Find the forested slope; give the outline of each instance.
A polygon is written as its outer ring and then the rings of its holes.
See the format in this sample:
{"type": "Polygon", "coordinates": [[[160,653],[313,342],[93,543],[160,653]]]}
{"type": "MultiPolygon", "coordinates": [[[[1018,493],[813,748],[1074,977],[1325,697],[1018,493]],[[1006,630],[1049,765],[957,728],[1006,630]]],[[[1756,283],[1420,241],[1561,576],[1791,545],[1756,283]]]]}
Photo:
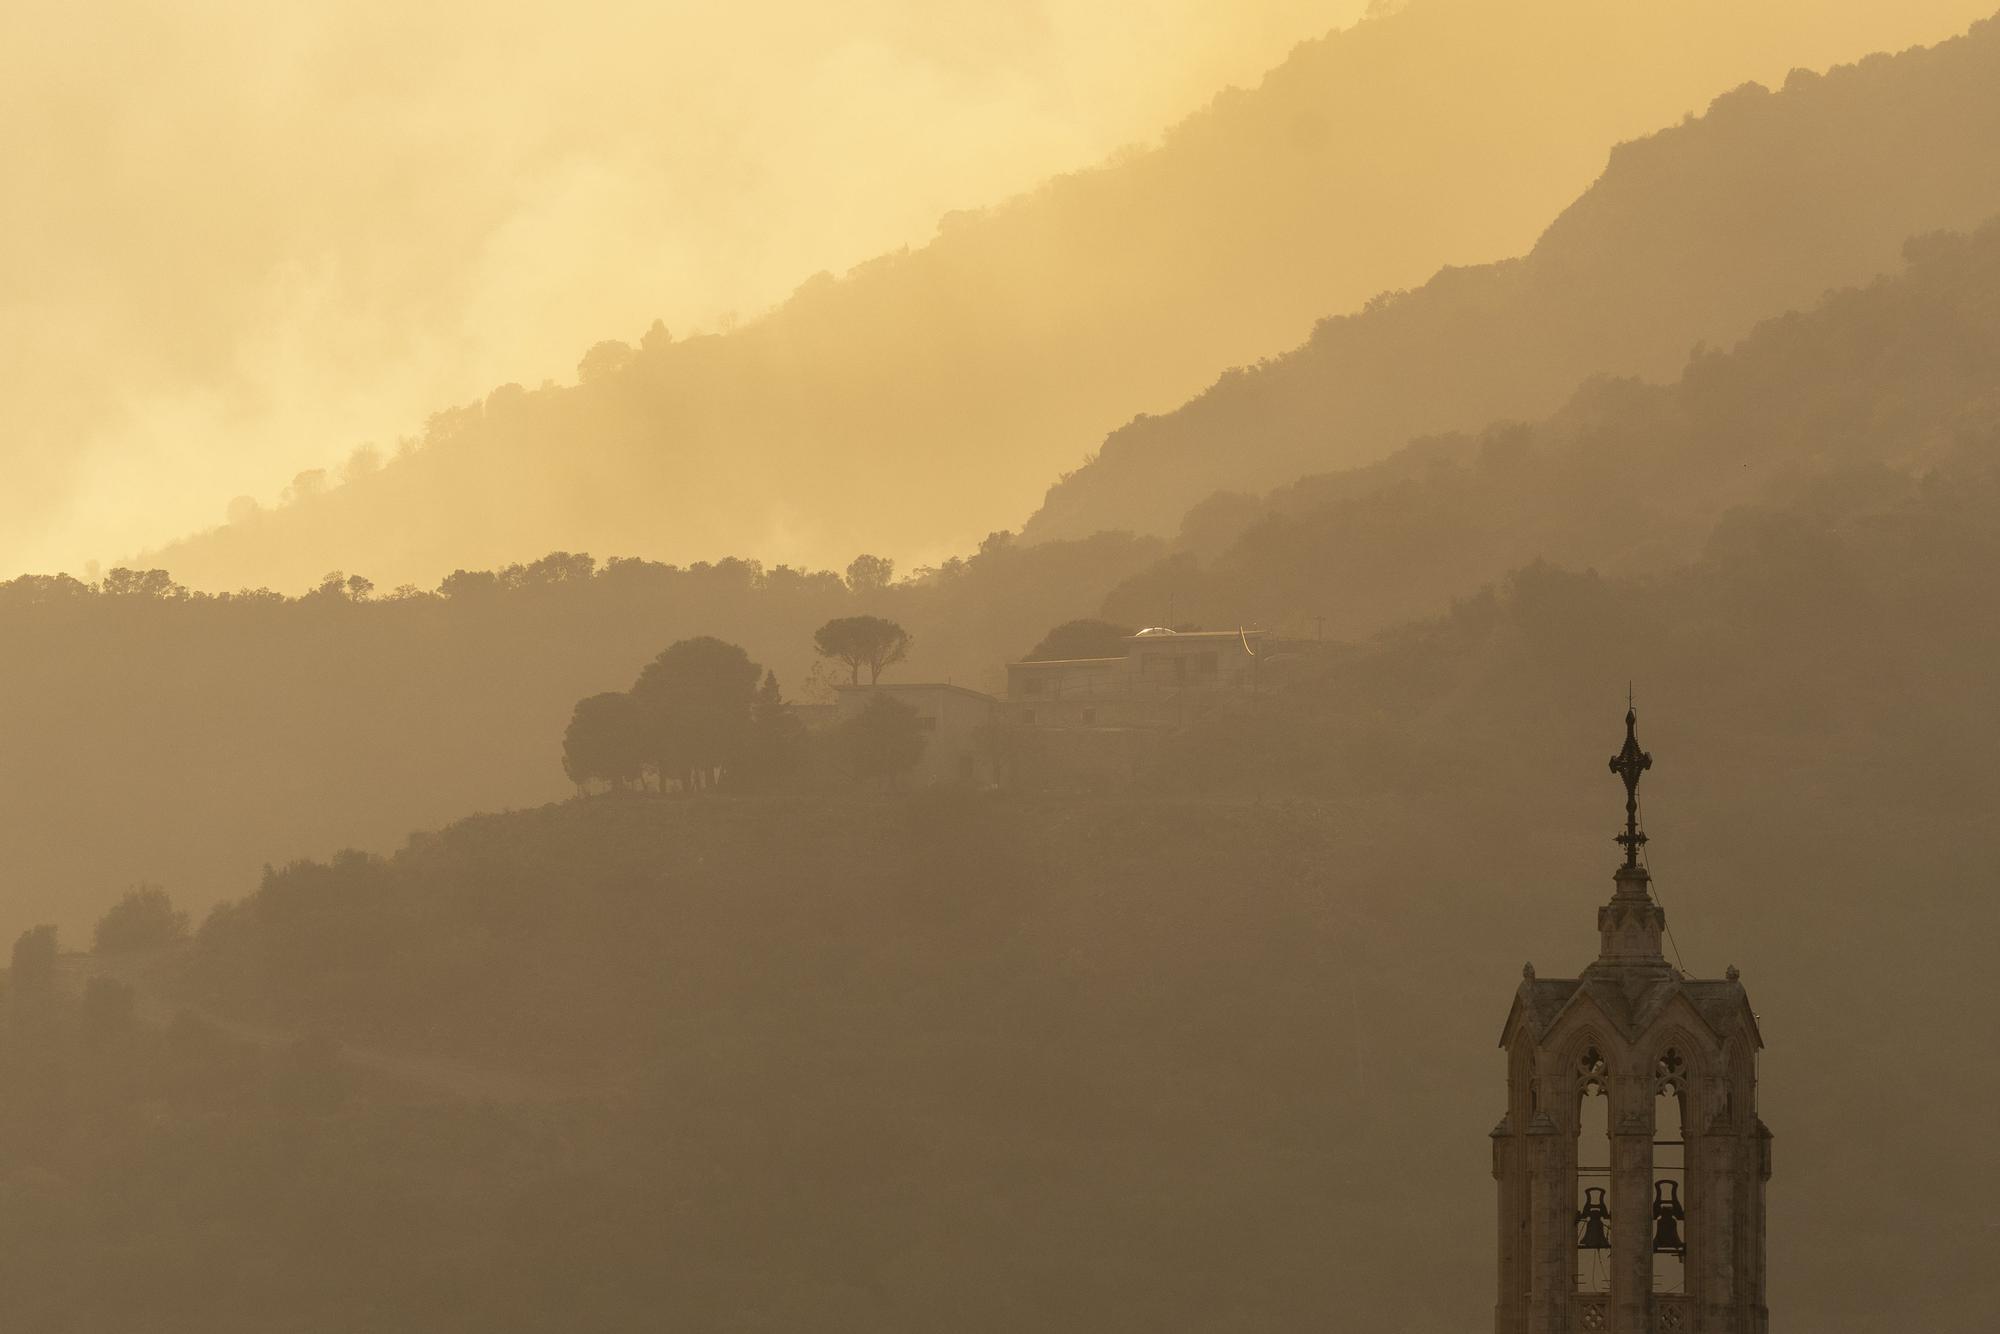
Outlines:
{"type": "Polygon", "coordinates": [[[1323,321],[1304,345],[1282,356],[1231,372],[1176,412],[1138,419],[1109,436],[1095,461],[1055,485],[1025,535],[1056,536],[1114,528],[1169,533],[1185,509],[1217,489],[1261,491],[1308,473],[1376,461],[1411,437],[1551,413],[1585,376],[1602,373],[1661,379],[1676,375],[1698,343],[1729,344],[1756,323],[1892,269],[1905,239],[1934,229],[1971,227],[2000,209],[2000,22],[1984,22],[1963,38],[1818,74],[1796,73],[1778,93],[1749,85],[1718,99],[1700,119],[1618,148],[1599,181],[1560,216],[1523,259],[1441,272],[1418,290],[1374,301],[1364,312],[1323,321]]]}
{"type": "Polygon", "coordinates": [[[1000,669],[1062,620],[1104,612],[1133,625],[1179,617],[1210,625],[1260,624],[1348,640],[1446,607],[1508,569],[1540,559],[1628,574],[1660,573],[1698,555],[1730,506],[1903,491],[1990,458],[2000,413],[2000,228],[1932,238],[1913,245],[1910,271],[1761,327],[1737,350],[1701,356],[1673,386],[1595,382],[1548,422],[1421,442],[1373,468],[1305,479],[1268,497],[1203,507],[1182,550],[1118,536],[1039,544],[993,540],[975,555],[886,588],[854,590],[834,576],[732,562],[680,570],[639,562],[552,558],[494,576],[455,576],[440,593],[367,596],[341,584],[302,599],[185,596],[163,580],[105,587],[27,579],[0,588],[0,686],[21,705],[0,713],[0,827],[12,852],[6,872],[13,930],[44,917],[76,928],[136,881],[159,881],[197,909],[246,890],[262,864],[350,845],[383,851],[414,827],[561,795],[561,729],[579,697],[629,686],[640,666],[674,640],[707,633],[741,644],[798,699],[821,622],[861,611],[891,616],[915,634],[916,650],[890,677],[1002,688],[1000,669]]]}
{"type": "MultiPolygon", "coordinates": [[[[1655,767],[1644,784],[1648,853],[1680,963],[1707,976],[1740,966],[1768,1041],[1759,1099],[1778,1141],[1771,1224],[1772,1308],[1805,1329],[1982,1331],[2000,1294],[1982,1249],[1996,1076],[1936,1014],[1984,1012],[1997,910],[1982,888],[2000,795],[2000,621],[1985,613],[2000,552],[2000,227],[1913,244],[1908,271],[1770,323],[1668,386],[1599,382],[1547,423],[1421,443],[1381,468],[1307,479],[1246,507],[1211,506],[1182,565],[1215,605],[1351,581],[1352,619],[1388,628],[1326,649],[1312,673],[1185,732],[1127,792],[604,796],[458,820],[396,851],[298,860],[281,823],[257,829],[274,869],[210,893],[236,899],[153,967],[206,1009],[301,1042],[253,1051],[194,1019],[155,1029],[113,988],[65,1000],[12,975],[0,995],[0,1288],[23,1325],[249,1332],[283,1309],[298,1330],[694,1327],[822,1331],[1477,1327],[1490,1306],[1488,1144],[1504,1071],[1493,1044],[1522,960],[1559,975],[1591,958],[1623,796],[1604,768],[1632,682],[1655,767]],[[575,1089],[575,1101],[487,1107],[382,1086],[339,1043],[575,1089]],[[1922,1069],[1923,1097],[1885,1099],[1873,1071],[1922,1069]]],[[[554,732],[577,693],[623,682],[663,640],[709,629],[779,664],[818,616],[860,606],[895,613],[935,644],[1013,652],[1161,548],[1104,539],[987,550],[906,586],[857,593],[828,576],[552,560],[427,595],[357,601],[344,585],[299,602],[178,596],[167,586],[8,585],[8,638],[73,655],[4,660],[52,708],[46,734],[14,728],[3,748],[90,817],[13,796],[11,841],[46,864],[225,841],[268,817],[243,792],[306,783],[322,848],[359,812],[384,831],[418,800],[464,801],[474,782],[556,784],[554,732]]]]}
{"type": "Polygon", "coordinates": [[[1023,549],[1005,542],[888,589],[849,588],[839,576],[732,560],[684,568],[562,554],[495,572],[460,572],[435,591],[385,593],[335,579],[308,596],[190,594],[162,573],[93,583],[28,577],[0,585],[0,841],[0,933],[43,919],[78,928],[135,882],[158,881],[197,909],[244,891],[264,863],[343,846],[393,848],[409,831],[472,811],[539,803],[570,790],[560,765],[563,728],[579,697],[630,686],[640,667],[676,639],[709,634],[743,645],[795,701],[815,660],[812,632],[831,617],[870,612],[893,617],[915,635],[911,657],[887,679],[933,679],[997,689],[1003,662],[1028,650],[1052,624],[1091,613],[1109,587],[1158,556],[1159,543],[1114,536],[1023,549]]]}
{"type": "Polygon", "coordinates": [[[1220,496],[1189,514],[1177,551],[1110,594],[1105,609],[1114,619],[1140,617],[1169,598],[1195,621],[1317,627],[1348,639],[1447,605],[1500,570],[1541,559],[1611,572],[1658,573],[1699,554],[1721,516],[1743,504],[1900,489],[1992,462],[2000,442],[2000,220],[1967,234],[1940,233],[1911,242],[1905,271],[1759,326],[1734,349],[1701,352],[1672,385],[1593,379],[1548,419],[1414,441],[1376,466],[1303,478],[1262,497],[1220,496]]]}
{"type": "Polygon", "coordinates": [[[1167,757],[1144,798],[598,798],[454,824],[386,860],[357,855],[278,869],[245,902],[212,918],[179,960],[191,993],[246,1019],[553,1075],[580,1090],[577,1105],[506,1110],[398,1103],[323,1057],[292,1072],[224,1058],[198,1024],[155,1038],[118,1027],[104,1000],[65,1027],[8,999],[1,1051],[13,1091],[0,1122],[7,1293],[24,1313],[225,1334],[280,1301],[302,1331],[416,1323],[437,1331],[684,1326],[818,1331],[1476,1327],[1490,1307],[1488,1143],[1504,1073],[1494,1043],[1523,959],[1556,976],[1591,959],[1624,796],[1606,770],[1631,677],[1640,693],[1649,853],[1680,961],[1706,976],[1739,965],[1769,1041],[1759,1099],[1779,1145],[1771,1195],[1772,1309],[1815,1331],[1981,1330],[1998,1292],[1982,1253],[1983,1183],[2000,1164],[1979,1126],[2000,1085],[1936,1014],[1981,1012],[1996,908],[1981,886],[1995,803],[2000,700],[1986,690],[2000,628],[1967,614],[2000,554],[2000,488],[1990,476],[1737,514],[1693,566],[1664,577],[1613,580],[1536,566],[1444,617],[1353,650],[1257,713],[1216,720],[1167,757]],[[1886,1100],[1871,1070],[1923,1069],[1924,1097],[1886,1100]],[[146,1226],[196,1201],[197,1228],[146,1226]],[[231,1284],[158,1281],[228,1269],[231,1284]]]}
{"type": "MultiPolygon", "coordinates": [[[[1025,198],[947,218],[931,244],[808,281],[782,307],[727,334],[604,345],[584,360],[576,386],[508,387],[434,418],[420,448],[326,490],[304,478],[292,503],[238,520],[149,557],[196,588],[302,587],[334,567],[429,586],[454,567],[496,566],[547,550],[612,551],[680,562],[751,553],[769,563],[841,564],[861,549],[928,561],[1021,522],[1047,484],[1135,411],[1171,409],[1223,368],[1293,347],[1317,319],[1428,276],[1442,263],[1476,263],[1519,252],[1593,177],[1609,144],[1668,123],[1741,81],[1947,35],[1988,7],[1984,0],[1920,0],[1892,7],[1805,0],[1709,0],[1607,5],[1595,0],[1417,0],[1299,49],[1254,90],[1226,92],[1151,148],[1057,180],[1025,198]]],[[[1086,532],[1176,513],[1192,496],[1162,479],[1144,515],[1107,508],[1056,525],[1086,532]]],[[[1798,282],[1745,293],[1749,315],[1781,310],[1798,282]]],[[[1869,272],[1863,269],[1795,266],[1810,291],[1869,272]]],[[[1922,194],[1899,225],[1905,231],[1946,222],[1922,194]]],[[[1564,363],[1556,378],[1639,366],[1615,359],[1564,363]]],[[[1518,407],[1464,398],[1482,416],[1518,407]]],[[[1693,340],[1666,324],[1672,352],[1693,340]]]]}

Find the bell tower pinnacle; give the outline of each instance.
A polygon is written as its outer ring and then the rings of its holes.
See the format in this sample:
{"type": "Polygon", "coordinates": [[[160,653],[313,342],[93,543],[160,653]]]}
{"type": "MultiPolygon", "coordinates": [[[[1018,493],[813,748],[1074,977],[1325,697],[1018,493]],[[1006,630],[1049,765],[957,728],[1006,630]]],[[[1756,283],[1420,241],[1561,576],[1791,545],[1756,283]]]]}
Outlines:
{"type": "Polygon", "coordinates": [[[1757,1115],[1755,1065],[1762,1038],[1736,968],[1719,980],[1693,979],[1668,962],[1661,950],[1666,921],[1641,858],[1647,839],[1639,823],[1638,784],[1653,762],[1636,737],[1636,711],[1628,702],[1624,745],[1609,767],[1626,787],[1626,817],[1612,897],[1598,912],[1600,955],[1575,978],[1544,978],[1526,967],[1501,1038],[1508,1065],[1508,1108],[1492,1133],[1493,1171],[1499,1190],[1497,1334],[1769,1334],[1764,1291],[1765,1191],[1770,1175],[1770,1134],[1757,1115]]]}
{"type": "Polygon", "coordinates": [[[1652,768],[1652,755],[1641,749],[1636,736],[1636,712],[1628,696],[1628,709],[1625,717],[1626,735],[1621,751],[1610,760],[1609,770],[1624,781],[1626,792],[1626,827],[1614,840],[1624,848],[1625,860],[1614,876],[1615,892],[1611,901],[1599,911],[1598,923],[1602,950],[1594,970],[1616,968],[1629,971],[1670,972],[1662,948],[1666,915],[1650,893],[1650,874],[1639,858],[1648,838],[1639,825],[1638,787],[1642,776],[1652,768]]]}
{"type": "Polygon", "coordinates": [[[1640,779],[1652,766],[1652,756],[1641,749],[1636,738],[1636,711],[1628,690],[1628,710],[1625,716],[1626,736],[1622,750],[1610,760],[1610,771],[1622,779],[1627,791],[1625,831],[1614,840],[1626,849],[1625,869],[1645,874],[1639,863],[1640,850],[1648,840],[1639,827],[1637,793],[1640,779]]]}

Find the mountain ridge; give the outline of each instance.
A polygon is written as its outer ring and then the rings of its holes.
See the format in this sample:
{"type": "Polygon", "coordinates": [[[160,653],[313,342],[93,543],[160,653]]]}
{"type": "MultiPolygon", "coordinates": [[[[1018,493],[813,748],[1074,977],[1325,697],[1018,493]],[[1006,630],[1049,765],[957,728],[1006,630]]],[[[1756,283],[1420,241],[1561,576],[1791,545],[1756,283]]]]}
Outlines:
{"type": "Polygon", "coordinates": [[[1646,8],[1551,0],[1504,7],[1464,0],[1423,0],[1299,48],[1254,90],[1224,93],[1155,148],[1054,182],[1020,201],[950,219],[930,245],[858,264],[845,279],[812,278],[779,310],[730,334],[598,345],[574,387],[501,387],[478,402],[434,416],[423,447],[316,495],[310,484],[285,508],[254,513],[146,556],[194,587],[309,586],[331,567],[427,586],[453,568],[498,565],[544,550],[611,550],[681,561],[752,552],[764,560],[839,565],[864,548],[929,562],[1020,521],[1052,478],[1137,407],[1171,408],[1227,364],[1292,346],[1320,317],[1436,268],[1519,249],[1597,171],[1604,143],[1660,124],[1788,50],[1809,61],[1852,53],[1847,43],[1905,37],[1961,20],[1969,0],[1933,0],[1890,17],[1842,18],[1804,0],[1646,8]]]}
{"type": "Polygon", "coordinates": [[[1828,296],[1812,308],[1767,320],[1731,348],[1704,351],[1669,385],[1595,376],[1543,420],[1418,439],[1380,462],[1345,472],[1303,478],[1262,497],[1232,496],[1196,509],[1176,551],[1106,595],[1104,615],[1132,624],[1168,598],[1191,620],[1314,628],[1301,618],[1321,619],[1340,639],[1361,639],[1414,616],[1438,614],[1499,570],[1545,561],[1622,577],[1648,577],[1699,559],[1732,510],[1874,490],[1885,494],[1991,469],[2000,416],[2000,215],[1969,234],[1941,233],[1911,240],[1901,271],[1828,296]]]}
{"type": "Polygon", "coordinates": [[[0,712],[0,840],[12,849],[9,911],[74,926],[134,881],[160,881],[198,909],[250,882],[259,863],[344,846],[391,848],[412,826],[552,799],[568,789],[559,762],[563,723],[579,697],[628,685],[650,657],[676,639],[709,634],[740,644],[798,699],[821,623],[858,612],[893,617],[916,637],[896,676],[1002,689],[1002,669],[1061,621],[1108,614],[1129,624],[1155,623],[1169,598],[1187,619],[1316,633],[1315,615],[1345,644],[1472,599],[1506,570],[1544,561],[1641,580],[1701,558],[1728,509],[1783,499],[1944,487],[2000,435],[2000,223],[1968,236],[1917,240],[1908,271],[1765,324],[1738,348],[1703,355],[1674,386],[1594,379],[1550,420],[1415,442],[1389,461],[1355,473],[1311,478],[1202,516],[1203,539],[1170,556],[1161,541],[1104,533],[1082,541],[990,542],[975,556],[884,588],[853,587],[834,575],[735,561],[677,569],[642,561],[558,556],[422,593],[375,596],[336,584],[306,597],[186,595],[160,578],[111,587],[29,577],[0,585],[0,695],[32,705],[0,712]],[[102,821],[116,820],[119,839],[94,837],[102,821]]]}
{"type": "Polygon", "coordinates": [[[1601,178],[1552,222],[1529,254],[1485,266],[1446,268],[1417,290],[1381,296],[1356,314],[1321,320],[1308,340],[1287,354],[1228,372],[1174,413],[1138,418],[1110,436],[1092,462],[1055,484],[1022,533],[1032,540],[1108,528],[1170,533],[1185,510],[1216,490],[1267,490],[1307,473],[1373,461],[1413,437],[1547,415],[1590,374],[1671,378],[1694,345],[1735,341],[1759,321],[1893,269],[1904,240],[1932,230],[1973,228],[2000,206],[2000,107],[1987,91],[2000,76],[2000,22],[1988,19],[1951,41],[1812,74],[1796,71],[1779,93],[1751,84],[1718,97],[1702,116],[1615,149],[1601,178]]]}

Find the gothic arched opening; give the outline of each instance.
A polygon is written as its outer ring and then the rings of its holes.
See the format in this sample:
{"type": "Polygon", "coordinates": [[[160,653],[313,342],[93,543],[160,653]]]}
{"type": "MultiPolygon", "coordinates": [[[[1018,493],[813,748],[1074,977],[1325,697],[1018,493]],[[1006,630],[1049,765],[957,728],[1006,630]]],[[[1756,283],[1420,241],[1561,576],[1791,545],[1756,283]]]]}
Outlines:
{"type": "Polygon", "coordinates": [[[1654,1070],[1656,1092],[1655,1096],[1650,1234],[1652,1254],[1653,1290],[1658,1293],[1684,1293],[1687,1231],[1686,1142],[1684,1132],[1687,1092],[1686,1062],[1677,1047],[1669,1047],[1660,1055],[1654,1070]]]}
{"type": "Polygon", "coordinates": [[[1577,1063],[1578,1089],[1576,1167],[1576,1289],[1584,1293],[1609,1293],[1611,1278],[1611,1246],[1610,1223],[1611,1149],[1608,1066],[1596,1045],[1585,1048],[1577,1063]]]}

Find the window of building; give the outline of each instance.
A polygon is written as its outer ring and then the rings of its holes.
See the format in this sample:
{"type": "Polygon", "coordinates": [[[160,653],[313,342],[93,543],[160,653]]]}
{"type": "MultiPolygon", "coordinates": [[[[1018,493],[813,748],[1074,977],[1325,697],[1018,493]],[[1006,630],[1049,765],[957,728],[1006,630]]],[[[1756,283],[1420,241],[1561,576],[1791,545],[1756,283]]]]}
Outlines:
{"type": "Polygon", "coordinates": [[[1036,711],[1032,708],[1026,708],[1021,711],[1021,720],[1023,724],[1032,725],[1036,722],[1036,711]]]}
{"type": "Polygon", "coordinates": [[[936,732],[938,725],[938,719],[933,716],[925,716],[918,719],[918,730],[926,732],[936,732]]]}
{"type": "Polygon", "coordinates": [[[1031,696],[1043,694],[1045,686],[1044,678],[1038,676],[1029,676],[1024,680],[1023,693],[1031,696]]]}
{"type": "Polygon", "coordinates": [[[1081,712],[1081,722],[1085,725],[1093,725],[1096,721],[1096,709],[1093,707],[1086,707],[1081,712]]]}

